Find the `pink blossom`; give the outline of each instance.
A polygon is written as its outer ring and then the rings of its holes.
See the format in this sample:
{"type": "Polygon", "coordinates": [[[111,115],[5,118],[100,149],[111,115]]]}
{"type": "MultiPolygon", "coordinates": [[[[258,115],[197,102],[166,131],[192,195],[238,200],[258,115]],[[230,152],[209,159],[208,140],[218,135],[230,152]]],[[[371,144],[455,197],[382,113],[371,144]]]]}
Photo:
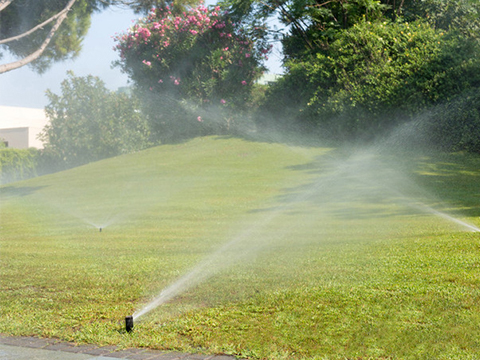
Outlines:
{"type": "Polygon", "coordinates": [[[143,39],[144,40],[149,39],[147,38],[151,36],[151,33],[148,29],[144,28],[139,28],[138,31],[138,35],[140,35],[143,39]]]}
{"type": "Polygon", "coordinates": [[[198,115],[197,119],[199,122],[203,122],[203,120],[200,115],[199,117],[198,115]]]}
{"type": "Polygon", "coordinates": [[[190,33],[194,35],[198,34],[199,33],[195,30],[190,30],[190,33]]]}
{"type": "Polygon", "coordinates": [[[220,102],[221,104],[225,104],[227,102],[223,99],[221,99],[220,102]]]}
{"type": "Polygon", "coordinates": [[[250,53],[246,53],[245,56],[247,58],[251,57],[251,54],[250,53]]]}
{"type": "Polygon", "coordinates": [[[243,85],[247,85],[247,83],[244,79],[241,83],[243,85]]]}
{"type": "Polygon", "coordinates": [[[142,63],[148,66],[151,66],[151,62],[149,61],[143,60],[142,63]]]}
{"type": "Polygon", "coordinates": [[[163,80],[161,79],[159,79],[158,83],[163,83],[163,80]]]}

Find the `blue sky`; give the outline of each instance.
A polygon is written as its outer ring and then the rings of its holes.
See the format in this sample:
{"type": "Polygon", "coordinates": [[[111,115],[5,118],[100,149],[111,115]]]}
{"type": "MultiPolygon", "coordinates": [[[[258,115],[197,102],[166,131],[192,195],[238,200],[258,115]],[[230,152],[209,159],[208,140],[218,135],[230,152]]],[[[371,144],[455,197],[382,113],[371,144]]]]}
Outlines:
{"type": "MultiPolygon", "coordinates": [[[[78,76],[84,76],[89,74],[100,77],[110,89],[114,90],[129,83],[126,75],[121,73],[119,69],[111,67],[112,62],[117,59],[117,53],[113,50],[114,42],[112,38],[115,34],[123,32],[132,25],[132,20],[140,17],[128,9],[116,8],[111,8],[100,13],[92,15],[92,23],[89,31],[83,42],[83,48],[79,56],[74,60],[54,64],[46,73],[40,75],[30,70],[29,66],[14,70],[0,75],[0,105],[39,108],[43,107],[49,103],[44,91],[48,89],[57,94],[60,94],[60,83],[65,79],[67,71],[71,70],[78,76]]],[[[281,73],[279,50],[274,50],[267,65],[272,73],[281,73]]],[[[14,60],[4,56],[2,63],[14,60]]]]}

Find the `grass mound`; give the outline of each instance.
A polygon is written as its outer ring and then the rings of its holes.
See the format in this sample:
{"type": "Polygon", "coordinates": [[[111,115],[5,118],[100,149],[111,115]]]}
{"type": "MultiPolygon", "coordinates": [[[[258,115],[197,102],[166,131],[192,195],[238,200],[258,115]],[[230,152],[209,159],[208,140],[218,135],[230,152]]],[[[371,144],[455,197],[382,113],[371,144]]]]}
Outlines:
{"type": "Polygon", "coordinates": [[[1,333],[53,337],[79,342],[229,354],[267,359],[420,358],[479,358],[479,235],[461,223],[479,226],[480,205],[478,188],[480,158],[461,155],[388,154],[367,149],[346,151],[312,147],[294,147],[229,138],[209,137],[98,162],[64,172],[0,187],[0,247],[2,252],[0,274],[1,333]],[[143,316],[130,335],[123,330],[123,318],[139,310],[165,289],[173,286],[177,290],[169,301],[143,316]]]}

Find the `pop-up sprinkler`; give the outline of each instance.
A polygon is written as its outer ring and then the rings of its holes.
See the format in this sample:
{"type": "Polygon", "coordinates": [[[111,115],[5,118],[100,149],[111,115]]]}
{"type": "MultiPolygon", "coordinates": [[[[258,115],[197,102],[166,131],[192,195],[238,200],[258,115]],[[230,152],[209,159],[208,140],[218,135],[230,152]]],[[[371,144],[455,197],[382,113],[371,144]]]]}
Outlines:
{"type": "Polygon", "coordinates": [[[102,232],[102,228],[100,226],[99,231],[100,232],[102,232]]]}
{"type": "Polygon", "coordinates": [[[133,330],[134,325],[133,320],[133,316],[127,316],[125,317],[125,321],[126,331],[128,332],[132,332],[133,330]]]}

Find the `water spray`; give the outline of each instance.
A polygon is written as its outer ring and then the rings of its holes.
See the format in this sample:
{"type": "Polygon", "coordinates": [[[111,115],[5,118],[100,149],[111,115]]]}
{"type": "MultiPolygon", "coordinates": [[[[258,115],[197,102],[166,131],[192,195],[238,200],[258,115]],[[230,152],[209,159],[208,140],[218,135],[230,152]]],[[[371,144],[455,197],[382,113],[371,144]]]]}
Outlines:
{"type": "Polygon", "coordinates": [[[127,332],[129,333],[133,331],[134,324],[133,320],[133,316],[126,316],[125,319],[125,327],[127,332]]]}

